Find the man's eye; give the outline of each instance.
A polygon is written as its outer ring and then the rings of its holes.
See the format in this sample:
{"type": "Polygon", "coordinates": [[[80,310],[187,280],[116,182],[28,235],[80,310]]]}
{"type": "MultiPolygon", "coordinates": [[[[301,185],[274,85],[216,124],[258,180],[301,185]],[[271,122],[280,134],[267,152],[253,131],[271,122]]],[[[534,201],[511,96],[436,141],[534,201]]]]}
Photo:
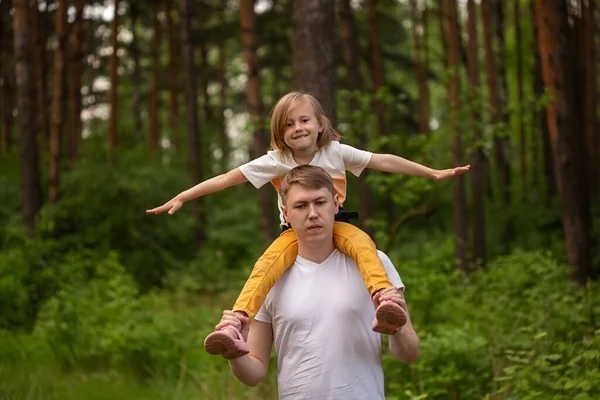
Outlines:
{"type": "Polygon", "coordinates": [[[322,205],[326,204],[326,201],[319,201],[318,200],[317,205],[322,205]]]}
{"type": "Polygon", "coordinates": [[[294,208],[299,209],[301,209],[305,207],[305,205],[298,205],[294,208]]]}

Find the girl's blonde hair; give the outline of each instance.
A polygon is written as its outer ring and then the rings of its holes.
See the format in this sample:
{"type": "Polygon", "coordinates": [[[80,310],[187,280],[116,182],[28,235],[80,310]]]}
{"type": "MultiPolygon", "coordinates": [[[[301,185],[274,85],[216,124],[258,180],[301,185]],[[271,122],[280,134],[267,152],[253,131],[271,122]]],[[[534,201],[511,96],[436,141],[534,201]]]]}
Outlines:
{"type": "Polygon", "coordinates": [[[272,111],[270,127],[271,127],[271,149],[285,153],[291,154],[291,150],[286,144],[284,140],[284,136],[286,125],[291,109],[299,104],[303,101],[308,101],[312,107],[314,113],[317,118],[323,127],[323,131],[318,134],[317,144],[317,148],[321,148],[327,145],[333,141],[340,141],[340,134],[331,126],[331,122],[325,115],[322,107],[316,98],[309,94],[298,92],[290,92],[282,97],[275,105],[272,111]]]}

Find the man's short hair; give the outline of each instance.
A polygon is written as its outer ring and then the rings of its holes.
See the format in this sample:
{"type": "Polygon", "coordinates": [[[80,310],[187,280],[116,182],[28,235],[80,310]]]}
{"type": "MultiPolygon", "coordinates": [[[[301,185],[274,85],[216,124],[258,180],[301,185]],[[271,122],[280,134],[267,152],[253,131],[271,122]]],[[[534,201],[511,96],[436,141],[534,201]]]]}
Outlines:
{"type": "Polygon", "coordinates": [[[283,205],[286,205],[287,197],[289,191],[293,185],[299,185],[305,188],[315,190],[325,188],[334,196],[335,192],[332,178],[325,170],[317,166],[305,165],[301,165],[290,170],[284,177],[281,183],[280,190],[280,197],[281,195],[283,205]]]}

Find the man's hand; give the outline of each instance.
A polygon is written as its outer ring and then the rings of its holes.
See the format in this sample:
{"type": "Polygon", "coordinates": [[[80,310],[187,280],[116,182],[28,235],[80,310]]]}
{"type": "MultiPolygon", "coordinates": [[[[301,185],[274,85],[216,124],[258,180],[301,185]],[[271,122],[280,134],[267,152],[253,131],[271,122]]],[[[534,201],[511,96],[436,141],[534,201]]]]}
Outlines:
{"type": "Polygon", "coordinates": [[[238,312],[234,312],[230,310],[224,310],[222,318],[220,322],[215,326],[215,330],[219,330],[226,326],[233,326],[237,328],[241,333],[246,342],[248,338],[249,328],[249,318],[242,313],[238,312]]]}
{"type": "Polygon", "coordinates": [[[183,203],[183,202],[178,196],[175,197],[163,205],[146,211],[147,214],[159,214],[166,211],[171,215],[175,213],[178,209],[182,207],[183,203]]]}
{"type": "Polygon", "coordinates": [[[406,304],[403,294],[401,290],[395,287],[390,287],[381,290],[376,293],[373,297],[373,301],[375,306],[375,308],[379,307],[380,303],[387,300],[392,301],[396,303],[406,311],[407,311],[406,304]]]}
{"type": "Polygon", "coordinates": [[[448,178],[457,176],[461,175],[465,173],[470,170],[470,165],[465,165],[467,166],[458,167],[450,169],[440,170],[436,170],[433,174],[433,178],[437,180],[442,180],[448,178]]]}

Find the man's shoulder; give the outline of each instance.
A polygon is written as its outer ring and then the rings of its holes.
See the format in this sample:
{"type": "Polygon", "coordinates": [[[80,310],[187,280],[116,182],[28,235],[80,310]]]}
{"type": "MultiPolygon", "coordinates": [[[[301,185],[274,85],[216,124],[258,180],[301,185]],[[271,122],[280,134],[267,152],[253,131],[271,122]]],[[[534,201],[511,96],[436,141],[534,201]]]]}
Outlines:
{"type": "MultiPolygon", "coordinates": [[[[382,251],[378,249],[377,248],[377,253],[380,259],[384,264],[387,263],[393,264],[391,260],[387,254],[382,251]]],[[[343,257],[349,261],[355,263],[355,260],[350,256],[344,253],[343,253],[336,249],[335,251],[339,252],[340,257],[343,257]]]]}

